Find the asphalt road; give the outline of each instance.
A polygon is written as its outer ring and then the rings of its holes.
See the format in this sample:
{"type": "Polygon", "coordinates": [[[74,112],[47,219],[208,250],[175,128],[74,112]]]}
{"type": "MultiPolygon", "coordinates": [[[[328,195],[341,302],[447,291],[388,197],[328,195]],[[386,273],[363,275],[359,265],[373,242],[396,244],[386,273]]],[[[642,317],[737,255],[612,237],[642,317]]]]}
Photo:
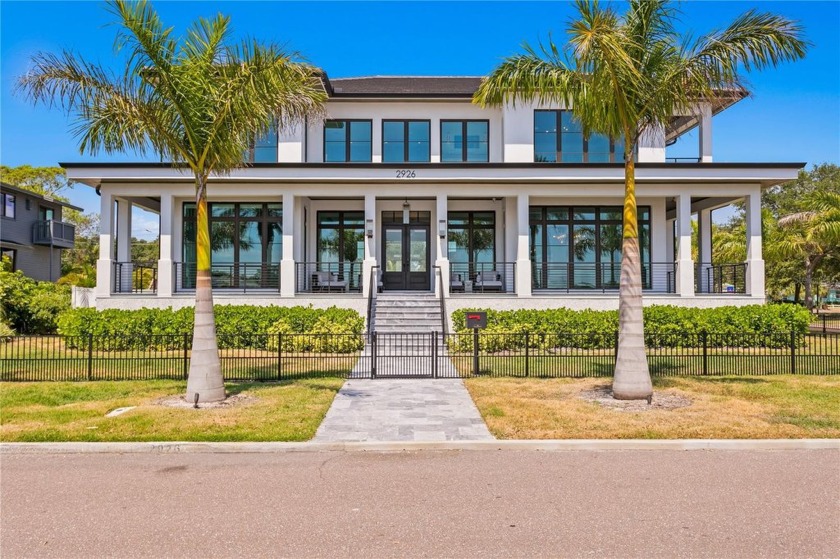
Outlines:
{"type": "Polygon", "coordinates": [[[0,554],[5,559],[24,557],[430,557],[840,557],[840,453],[836,450],[782,451],[523,451],[315,452],[263,454],[177,454],[1,455],[0,465],[0,554]]]}

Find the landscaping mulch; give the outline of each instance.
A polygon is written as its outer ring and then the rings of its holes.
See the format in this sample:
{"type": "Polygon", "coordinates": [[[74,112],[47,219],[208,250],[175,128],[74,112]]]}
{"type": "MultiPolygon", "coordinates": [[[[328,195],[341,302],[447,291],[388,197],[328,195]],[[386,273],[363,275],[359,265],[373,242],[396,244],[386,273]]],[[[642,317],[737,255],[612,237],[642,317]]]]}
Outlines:
{"type": "Polygon", "coordinates": [[[642,412],[658,410],[671,410],[690,406],[693,402],[690,398],[675,393],[658,390],[654,392],[650,405],[646,400],[614,400],[610,385],[602,385],[581,391],[578,396],[582,400],[595,403],[609,409],[624,412],[642,412]]]}

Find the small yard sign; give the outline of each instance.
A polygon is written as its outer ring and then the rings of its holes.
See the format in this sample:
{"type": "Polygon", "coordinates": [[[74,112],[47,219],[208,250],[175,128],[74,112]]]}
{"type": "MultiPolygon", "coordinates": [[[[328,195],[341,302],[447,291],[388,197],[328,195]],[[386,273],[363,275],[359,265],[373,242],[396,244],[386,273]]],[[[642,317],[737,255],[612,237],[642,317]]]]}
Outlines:
{"type": "Polygon", "coordinates": [[[472,329],[480,329],[486,328],[487,324],[487,316],[486,312],[482,311],[467,311],[466,314],[466,327],[472,329]]]}

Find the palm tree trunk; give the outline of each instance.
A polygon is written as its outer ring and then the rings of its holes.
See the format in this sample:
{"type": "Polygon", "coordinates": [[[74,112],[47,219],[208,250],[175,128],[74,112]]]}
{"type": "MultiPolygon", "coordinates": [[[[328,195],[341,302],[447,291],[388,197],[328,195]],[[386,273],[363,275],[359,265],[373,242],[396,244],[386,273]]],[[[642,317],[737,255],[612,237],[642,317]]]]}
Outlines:
{"type": "Polygon", "coordinates": [[[632,154],[625,152],[625,194],[623,212],[622,262],[621,269],[619,299],[619,334],[616,364],[612,389],[614,398],[622,400],[646,399],[652,396],[652,385],[645,352],[644,341],[640,252],[638,232],[638,219],[635,192],[635,170],[632,154]]]}
{"type": "Polygon", "coordinates": [[[196,208],[197,212],[196,233],[197,270],[193,341],[186,395],[188,402],[194,402],[197,394],[199,402],[211,402],[224,400],[226,395],[221,370],[216,335],[211,278],[210,238],[209,233],[208,207],[206,193],[207,177],[196,175],[196,208]]]}
{"type": "Polygon", "coordinates": [[[804,286],[805,294],[805,304],[808,310],[812,311],[814,306],[813,295],[813,272],[818,266],[822,259],[821,254],[812,258],[807,258],[805,262],[806,267],[805,270],[804,286]]]}

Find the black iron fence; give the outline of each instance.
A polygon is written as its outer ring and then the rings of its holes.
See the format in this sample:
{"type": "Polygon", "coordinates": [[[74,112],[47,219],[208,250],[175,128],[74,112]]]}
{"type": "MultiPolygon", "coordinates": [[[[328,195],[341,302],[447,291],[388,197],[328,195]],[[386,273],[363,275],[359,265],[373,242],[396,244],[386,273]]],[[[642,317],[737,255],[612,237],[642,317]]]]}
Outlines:
{"type": "Polygon", "coordinates": [[[450,262],[450,268],[449,289],[451,293],[475,294],[492,293],[515,293],[516,289],[515,279],[516,273],[515,262],[450,262]]]}
{"type": "Polygon", "coordinates": [[[340,262],[295,262],[296,282],[296,293],[338,293],[361,292],[363,279],[363,261],[342,261],[340,262]]]}
{"type": "Polygon", "coordinates": [[[157,262],[113,262],[114,271],[113,280],[113,293],[125,293],[154,294],[157,290],[157,262]]]}
{"type": "MultiPolygon", "coordinates": [[[[259,262],[253,263],[233,262],[235,263],[213,263],[210,268],[212,287],[215,289],[246,292],[251,291],[279,291],[280,285],[280,267],[278,263],[259,262]]],[[[179,292],[196,290],[197,263],[173,262],[175,277],[175,291],[179,292]]]]}
{"type": "MultiPolygon", "coordinates": [[[[245,334],[218,337],[224,379],[235,381],[271,381],[310,377],[395,378],[401,377],[456,378],[480,376],[507,377],[581,377],[613,375],[618,335],[614,332],[592,333],[477,333],[471,331],[446,334],[435,332],[388,334],[245,334]]],[[[57,381],[185,379],[188,373],[191,355],[191,335],[179,335],[135,337],[101,336],[23,336],[0,339],[0,381],[57,381]]],[[[778,332],[736,335],[700,332],[689,335],[647,334],[646,341],[649,367],[652,375],[754,375],[777,374],[840,374],[840,332],[778,332]]]]}
{"type": "Polygon", "coordinates": [[[697,263],[695,273],[696,293],[733,294],[746,294],[746,263],[726,264],[697,263]]]}
{"type": "MultiPolygon", "coordinates": [[[[570,292],[577,290],[590,291],[618,291],[620,282],[621,268],[621,262],[532,262],[532,289],[537,290],[570,292]]],[[[641,268],[642,286],[644,290],[649,292],[674,293],[676,289],[676,268],[674,262],[643,262],[641,268]]]]}
{"type": "Polygon", "coordinates": [[[825,333],[832,332],[840,333],[840,313],[823,313],[812,315],[809,327],[813,331],[825,333]]]}

